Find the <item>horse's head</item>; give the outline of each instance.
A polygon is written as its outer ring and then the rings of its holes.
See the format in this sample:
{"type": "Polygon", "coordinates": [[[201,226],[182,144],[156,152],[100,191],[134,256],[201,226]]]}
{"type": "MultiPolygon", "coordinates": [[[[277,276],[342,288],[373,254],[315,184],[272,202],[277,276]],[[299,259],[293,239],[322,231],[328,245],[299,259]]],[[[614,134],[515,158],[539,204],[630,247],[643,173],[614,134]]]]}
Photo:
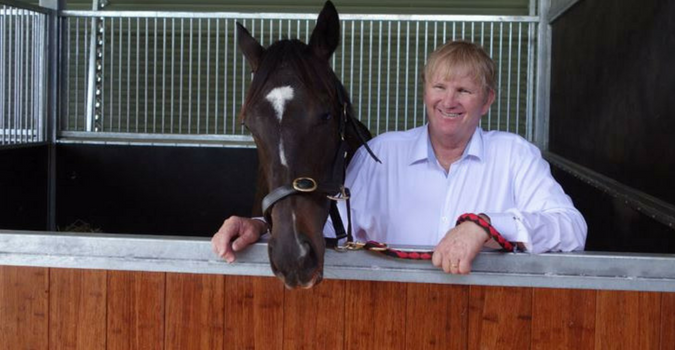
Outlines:
{"type": "Polygon", "coordinates": [[[334,195],[343,183],[345,146],[343,141],[349,105],[344,89],[329,65],[329,59],[339,42],[339,19],[335,7],[328,1],[319,16],[309,44],[296,40],[281,40],[265,49],[239,24],[237,33],[239,46],[255,74],[242,109],[243,122],[252,134],[257,145],[259,158],[266,183],[271,192],[263,201],[263,210],[271,229],[271,238],[269,242],[269,256],[273,271],[289,288],[310,287],[322,280],[325,245],[322,232],[329,212],[330,202],[326,195],[334,195]]]}

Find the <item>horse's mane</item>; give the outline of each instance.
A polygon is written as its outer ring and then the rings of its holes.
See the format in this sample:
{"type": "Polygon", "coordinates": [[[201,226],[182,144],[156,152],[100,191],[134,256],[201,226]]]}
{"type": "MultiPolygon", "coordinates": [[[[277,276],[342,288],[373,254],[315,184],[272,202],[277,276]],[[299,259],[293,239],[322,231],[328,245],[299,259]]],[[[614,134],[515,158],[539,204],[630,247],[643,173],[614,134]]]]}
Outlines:
{"type": "Polygon", "coordinates": [[[317,91],[326,91],[331,101],[323,101],[337,103],[337,88],[341,90],[342,97],[348,102],[348,98],[342,85],[330,67],[312,55],[308,45],[296,39],[277,41],[265,50],[246,97],[240,118],[243,118],[244,111],[251,101],[259,101],[264,97],[260,95],[265,93],[265,87],[274,72],[278,72],[282,70],[290,70],[291,74],[296,76],[301,84],[312,94],[317,91]]]}

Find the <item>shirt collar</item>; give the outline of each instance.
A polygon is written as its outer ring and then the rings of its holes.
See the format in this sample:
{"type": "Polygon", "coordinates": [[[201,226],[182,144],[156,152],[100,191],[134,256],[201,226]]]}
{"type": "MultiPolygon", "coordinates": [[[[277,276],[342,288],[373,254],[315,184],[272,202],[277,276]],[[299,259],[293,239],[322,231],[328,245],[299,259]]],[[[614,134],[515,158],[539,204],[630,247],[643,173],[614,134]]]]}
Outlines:
{"type": "MultiPolygon", "coordinates": [[[[421,161],[426,160],[431,163],[435,163],[436,159],[430,140],[428,130],[428,124],[421,128],[420,132],[411,149],[409,164],[411,165],[421,161]]],[[[462,159],[469,157],[474,157],[479,160],[484,159],[484,150],[483,131],[479,126],[474,132],[462,156],[462,159]]]]}

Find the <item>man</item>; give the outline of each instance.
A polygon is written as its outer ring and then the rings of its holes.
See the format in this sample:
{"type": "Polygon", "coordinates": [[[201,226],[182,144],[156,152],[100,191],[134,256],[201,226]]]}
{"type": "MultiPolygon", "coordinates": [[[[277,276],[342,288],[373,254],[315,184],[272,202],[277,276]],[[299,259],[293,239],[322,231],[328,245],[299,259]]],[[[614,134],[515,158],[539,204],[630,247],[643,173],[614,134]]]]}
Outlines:
{"type": "MultiPolygon", "coordinates": [[[[424,70],[424,99],[427,110],[428,124],[408,131],[384,133],[370,141],[369,145],[383,162],[377,164],[362,148],[357,152],[349,166],[345,183],[354,195],[351,202],[353,230],[357,240],[374,240],[395,245],[435,245],[432,263],[453,275],[470,273],[472,260],[484,248],[499,248],[495,240],[495,231],[521,249],[532,253],[580,250],[584,249],[587,227],[585,221],[560,186],[551,176],[549,167],[536,147],[517,135],[503,132],[485,132],[478,127],[481,117],[487,113],[495,98],[495,64],[483,50],[472,43],[459,41],[447,43],[431,54],[424,70]]],[[[265,224],[255,220],[234,217],[227,220],[212,240],[214,251],[229,261],[233,261],[235,252],[256,241],[265,229],[265,224]]],[[[331,235],[331,226],[326,225],[326,234],[331,235]]]]}

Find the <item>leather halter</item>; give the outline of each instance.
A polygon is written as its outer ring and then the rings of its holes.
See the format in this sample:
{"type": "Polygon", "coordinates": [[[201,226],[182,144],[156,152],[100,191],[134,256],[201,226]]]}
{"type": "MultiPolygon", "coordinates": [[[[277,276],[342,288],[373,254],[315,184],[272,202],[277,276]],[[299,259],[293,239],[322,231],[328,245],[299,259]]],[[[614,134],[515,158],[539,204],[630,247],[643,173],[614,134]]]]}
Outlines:
{"type": "Polygon", "coordinates": [[[365,138],[359,130],[354,117],[348,111],[349,103],[345,97],[342,86],[336,80],[336,89],[339,100],[342,106],[342,112],[339,123],[339,131],[340,143],[333,161],[332,182],[320,183],[310,177],[298,177],[290,184],[280,186],[271,191],[262,201],[262,210],[268,225],[272,228],[271,212],[272,206],[282,199],[292,195],[300,195],[316,193],[324,195],[331,201],[330,214],[336,234],[335,242],[330,243],[335,244],[339,239],[348,238],[348,242],[353,241],[351,230],[351,216],[349,212],[349,201],[350,193],[348,188],[344,187],[344,181],[346,168],[345,159],[347,155],[347,144],[345,140],[346,124],[351,122],[359,139],[373,159],[380,162],[369,147],[365,138]],[[347,201],[348,221],[348,226],[346,230],[339,214],[336,203],[339,199],[347,201]]]}

